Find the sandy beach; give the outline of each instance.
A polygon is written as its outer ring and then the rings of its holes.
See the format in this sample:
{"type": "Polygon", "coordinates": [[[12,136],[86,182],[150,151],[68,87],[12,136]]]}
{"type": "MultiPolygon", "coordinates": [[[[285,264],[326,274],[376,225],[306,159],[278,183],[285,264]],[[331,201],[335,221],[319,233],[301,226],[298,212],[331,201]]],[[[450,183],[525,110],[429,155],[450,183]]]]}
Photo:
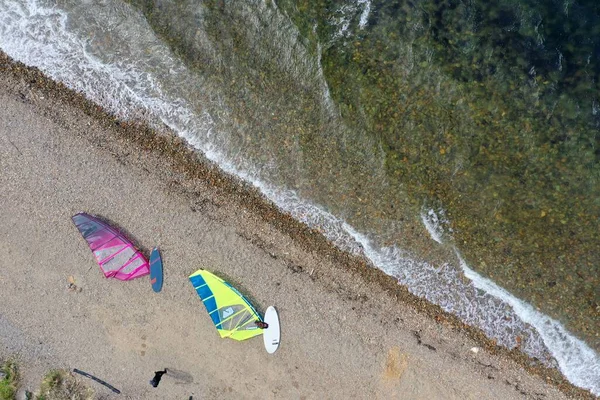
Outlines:
{"type": "MultiPolygon", "coordinates": [[[[23,373],[23,387],[34,391],[44,373],[52,368],[78,368],[102,378],[122,391],[121,398],[137,399],[215,399],[244,398],[295,399],[348,398],[365,399],[538,399],[593,398],[586,392],[572,387],[555,371],[537,367],[519,353],[497,349],[476,330],[464,327],[454,318],[412,297],[391,278],[329,247],[321,236],[278,213],[252,189],[233,181],[198,160],[198,174],[190,165],[191,153],[172,150],[184,148],[180,141],[164,135],[140,144],[147,131],[132,135],[133,128],[112,119],[82,100],[78,96],[46,80],[38,72],[12,64],[4,56],[0,61],[0,202],[0,250],[4,255],[0,264],[0,358],[16,356],[23,373]],[[253,301],[260,313],[273,304],[280,310],[283,344],[275,355],[267,354],[259,337],[243,342],[220,339],[187,277],[201,267],[228,279],[253,301]],[[153,294],[147,277],[125,282],[105,279],[70,217],[81,210],[114,222],[147,254],[153,246],[160,246],[165,263],[165,281],[162,293],[153,294]],[[153,372],[166,367],[178,373],[166,376],[156,390],[149,385],[153,372]],[[68,290],[68,279],[71,275],[81,291],[68,290]]],[[[100,398],[118,398],[110,390],[88,381],[100,398]]]]}

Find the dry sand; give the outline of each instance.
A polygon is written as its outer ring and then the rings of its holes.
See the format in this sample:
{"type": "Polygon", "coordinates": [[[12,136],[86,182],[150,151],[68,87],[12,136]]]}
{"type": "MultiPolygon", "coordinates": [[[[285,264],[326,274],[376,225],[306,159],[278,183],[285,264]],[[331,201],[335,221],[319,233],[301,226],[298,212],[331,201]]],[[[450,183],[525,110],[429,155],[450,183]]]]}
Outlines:
{"type": "MultiPolygon", "coordinates": [[[[0,76],[0,255],[0,358],[16,355],[24,374],[24,387],[35,391],[43,374],[51,368],[81,369],[108,381],[122,391],[121,398],[139,399],[219,399],[240,398],[295,399],[346,398],[369,399],[559,399],[582,392],[546,383],[546,377],[527,373],[520,363],[502,352],[470,351],[483,343],[441,316],[437,321],[395,295],[369,273],[361,273],[303,243],[277,224],[245,207],[244,191],[229,195],[221,187],[190,176],[154,151],[146,150],[120,136],[119,130],[52,96],[36,85],[3,70],[0,76]],[[187,276],[199,268],[206,268],[230,280],[263,311],[273,303],[279,310],[282,327],[282,344],[277,354],[266,354],[260,337],[243,342],[220,339],[187,276]],[[165,285],[160,295],[152,292],[147,277],[128,282],[105,279],[70,218],[78,210],[96,214],[116,223],[148,254],[151,247],[160,245],[165,263],[165,285]],[[178,376],[165,376],[156,390],[148,384],[154,371],[167,367],[179,371],[178,376]],[[80,292],[68,290],[68,276],[73,276],[80,292]]],[[[107,389],[88,381],[100,397],[118,398],[107,389]]],[[[248,193],[248,202],[256,195],[248,193]]]]}

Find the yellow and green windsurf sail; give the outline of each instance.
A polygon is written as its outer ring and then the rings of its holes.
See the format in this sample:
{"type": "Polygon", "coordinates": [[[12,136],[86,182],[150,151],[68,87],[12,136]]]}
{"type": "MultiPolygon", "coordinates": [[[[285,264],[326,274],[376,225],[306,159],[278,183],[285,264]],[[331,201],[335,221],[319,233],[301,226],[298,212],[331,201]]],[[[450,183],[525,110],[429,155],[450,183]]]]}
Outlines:
{"type": "Polygon", "coordinates": [[[231,338],[240,341],[262,334],[262,330],[255,325],[255,321],[262,321],[261,317],[247,299],[243,296],[233,287],[227,282],[205,270],[199,270],[189,276],[191,282],[205,306],[214,324],[222,338],[231,338]]]}

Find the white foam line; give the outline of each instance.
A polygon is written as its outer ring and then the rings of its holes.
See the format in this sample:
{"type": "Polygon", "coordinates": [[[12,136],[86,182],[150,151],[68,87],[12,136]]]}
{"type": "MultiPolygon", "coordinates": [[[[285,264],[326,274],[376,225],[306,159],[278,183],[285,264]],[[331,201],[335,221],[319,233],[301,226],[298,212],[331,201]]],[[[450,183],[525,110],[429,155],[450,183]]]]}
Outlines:
{"type": "Polygon", "coordinates": [[[438,243],[442,244],[442,238],[443,232],[441,229],[440,222],[438,217],[434,210],[429,210],[426,215],[423,211],[421,214],[421,219],[423,223],[430,235],[432,239],[438,243]]]}
{"type": "Polygon", "coordinates": [[[357,4],[364,4],[364,8],[362,13],[361,14],[359,24],[359,28],[363,30],[366,26],[368,22],[368,18],[370,13],[371,5],[371,4],[370,0],[358,0],[357,4]]]}
{"type": "MultiPolygon", "coordinates": [[[[469,268],[456,249],[455,250],[463,273],[472,283],[474,287],[510,306],[521,321],[532,326],[540,336],[545,346],[555,359],[560,370],[568,380],[577,386],[590,390],[595,395],[600,395],[600,356],[586,344],[569,333],[561,323],[536,310],[529,304],[517,298],[490,280],[481,276],[469,268]]],[[[395,251],[391,258],[374,247],[368,238],[354,230],[351,226],[344,224],[345,229],[361,244],[368,258],[372,260],[376,266],[393,276],[398,276],[399,271],[411,269],[411,260],[402,260],[402,254],[395,251]]],[[[459,317],[473,325],[473,321],[458,313],[459,317]]],[[[442,302],[437,302],[445,309],[452,305],[442,302]]],[[[408,284],[409,290],[416,294],[413,285],[408,284]]],[[[427,265],[422,265],[421,269],[426,269],[427,265]]],[[[407,281],[406,277],[400,281],[407,281]]]]}
{"type": "Polygon", "coordinates": [[[329,21],[331,25],[337,27],[337,31],[331,36],[330,43],[334,42],[338,39],[344,37],[350,37],[352,33],[350,27],[356,16],[358,10],[362,6],[362,11],[359,18],[358,28],[361,30],[367,26],[371,8],[371,0],[358,0],[352,4],[347,3],[342,5],[332,16],[329,21]]]}
{"type": "Polygon", "coordinates": [[[482,290],[510,305],[521,320],[533,326],[541,336],[544,343],[558,363],[560,370],[570,382],[578,386],[588,389],[595,395],[600,395],[600,357],[584,342],[570,334],[561,323],[536,310],[529,304],[517,298],[490,280],[470,269],[455,247],[456,254],[460,261],[460,265],[466,277],[470,279],[477,288],[482,290]]]}
{"type": "MultiPolygon", "coordinates": [[[[471,280],[475,287],[511,306],[518,317],[524,322],[533,326],[541,337],[545,345],[557,362],[560,370],[573,384],[590,390],[594,395],[600,395],[600,357],[584,342],[570,334],[561,323],[538,311],[531,305],[519,299],[489,279],[482,276],[469,268],[456,247],[454,247],[461,268],[467,278],[471,280]]],[[[422,220],[432,239],[439,243],[443,243],[441,239],[442,234],[437,213],[431,208],[427,214],[421,213],[422,220]]]]}

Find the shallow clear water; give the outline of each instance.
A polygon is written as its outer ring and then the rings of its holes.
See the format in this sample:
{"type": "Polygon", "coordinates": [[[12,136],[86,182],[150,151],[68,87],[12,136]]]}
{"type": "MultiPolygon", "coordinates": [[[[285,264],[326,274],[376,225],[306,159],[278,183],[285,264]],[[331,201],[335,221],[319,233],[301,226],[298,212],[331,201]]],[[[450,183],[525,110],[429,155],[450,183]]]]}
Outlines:
{"type": "MultiPolygon", "coordinates": [[[[524,352],[560,369],[573,383],[600,393],[600,361],[597,353],[565,329],[558,319],[595,347],[597,328],[597,253],[598,199],[598,165],[595,155],[597,100],[578,84],[594,82],[594,39],[588,40],[589,68],[570,86],[564,84],[569,75],[553,76],[553,71],[568,67],[563,54],[556,65],[545,51],[532,51],[521,61],[538,63],[524,75],[494,58],[499,44],[465,38],[458,48],[461,58],[446,49],[457,33],[432,30],[436,18],[450,26],[467,21],[475,35],[497,37],[488,20],[457,1],[455,7],[441,10],[405,5],[396,10],[365,1],[330,3],[322,7],[305,8],[304,3],[244,2],[231,7],[221,2],[155,2],[152,8],[140,1],[135,7],[119,1],[88,2],[62,1],[57,2],[0,0],[0,48],[16,59],[37,67],[124,118],[144,118],[159,127],[168,126],[229,172],[255,184],[271,199],[298,219],[318,228],[339,247],[364,255],[411,290],[450,311],[511,349],[520,341],[524,352]],[[565,298],[555,305],[545,303],[557,293],[565,298]],[[564,318],[571,306],[578,311],[572,319],[564,318]],[[571,132],[561,140],[552,129],[571,132]],[[493,280],[534,305],[519,300],[493,280]],[[549,242],[539,232],[553,233],[549,242]],[[536,308],[552,313],[553,320],[536,308]],[[487,96],[493,87],[497,97],[487,96]],[[477,60],[478,51],[488,55],[477,60]]],[[[517,26],[513,17],[499,12],[500,33],[519,30],[524,48],[545,38],[538,16],[539,4],[520,5],[517,26]]]]}

